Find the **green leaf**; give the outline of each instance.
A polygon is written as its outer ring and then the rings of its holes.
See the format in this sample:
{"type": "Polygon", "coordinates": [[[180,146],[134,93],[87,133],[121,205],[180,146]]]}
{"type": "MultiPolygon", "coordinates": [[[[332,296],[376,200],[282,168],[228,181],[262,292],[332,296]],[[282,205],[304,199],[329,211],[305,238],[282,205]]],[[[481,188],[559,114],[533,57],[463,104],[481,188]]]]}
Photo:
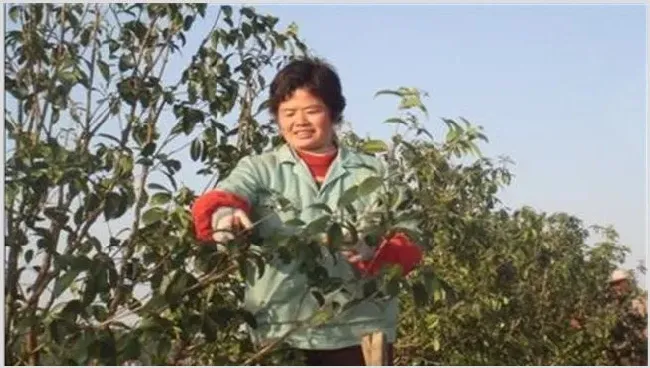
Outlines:
{"type": "Polygon", "coordinates": [[[364,298],[369,297],[377,291],[377,282],[374,280],[369,280],[363,284],[363,296],[364,298]]]}
{"type": "Polygon", "coordinates": [[[140,157],[135,163],[139,165],[146,166],[153,166],[153,160],[149,158],[145,157],[140,157]]]}
{"type": "Polygon", "coordinates": [[[433,136],[427,129],[423,128],[418,128],[416,132],[416,135],[420,136],[418,135],[424,134],[428,136],[429,138],[433,140],[434,138],[433,136]]]}
{"type": "Polygon", "coordinates": [[[422,307],[426,305],[428,301],[428,295],[425,288],[424,284],[421,282],[415,282],[412,286],[412,290],[414,301],[417,306],[422,307]]]}
{"type": "MultiPolygon", "coordinates": [[[[386,291],[391,297],[395,297],[399,294],[400,290],[400,282],[399,277],[392,277],[388,282],[386,285],[386,291]]],[[[399,265],[396,266],[400,267],[399,265]]]]}
{"type": "Polygon", "coordinates": [[[66,19],[70,24],[73,29],[78,29],[79,27],[79,19],[75,15],[73,12],[69,11],[67,12],[66,13],[66,19]]]}
{"type": "Polygon", "coordinates": [[[345,207],[353,203],[358,197],[358,185],[354,185],[346,190],[341,196],[338,201],[338,206],[341,207],[345,207]]]}
{"type": "Polygon", "coordinates": [[[449,143],[455,141],[460,135],[460,131],[457,129],[450,128],[447,133],[446,138],[446,142],[449,143]]]}
{"type": "Polygon", "coordinates": [[[91,305],[92,314],[97,320],[101,322],[105,320],[108,316],[108,311],[106,307],[102,305],[93,305],[92,307],[91,305]]]}
{"type": "Polygon", "coordinates": [[[255,13],[253,8],[247,7],[243,7],[240,9],[240,13],[250,19],[254,18],[255,17],[255,13]]]}
{"type": "Polygon", "coordinates": [[[241,29],[244,36],[247,40],[249,38],[252,32],[252,27],[247,23],[243,23],[241,29]]]}
{"type": "Polygon", "coordinates": [[[329,222],[331,219],[331,217],[327,215],[324,215],[309,223],[305,229],[305,232],[309,235],[315,235],[323,233],[326,231],[326,227],[329,222]]]}
{"type": "Polygon", "coordinates": [[[60,315],[66,320],[74,323],[78,315],[85,313],[84,309],[85,309],[83,305],[80,300],[75,299],[68,302],[62,310],[60,315]]]}
{"type": "Polygon", "coordinates": [[[172,175],[166,172],[164,172],[165,176],[168,178],[171,183],[174,190],[174,191],[178,190],[178,187],[176,181],[172,175]]]}
{"type": "Polygon", "coordinates": [[[117,98],[113,99],[112,99],[109,104],[109,110],[112,115],[116,115],[119,113],[120,109],[120,100],[117,98]]]}
{"type": "Polygon", "coordinates": [[[170,193],[166,192],[159,192],[154,194],[151,200],[151,205],[154,206],[163,205],[168,203],[172,199],[172,195],[170,193]]]}
{"type": "Polygon", "coordinates": [[[81,32],[80,39],[80,43],[82,46],[86,46],[89,44],[91,35],[91,28],[86,28],[81,32]]]}
{"type": "Polygon", "coordinates": [[[29,89],[28,91],[25,87],[19,86],[21,87],[13,88],[9,89],[10,93],[19,100],[23,100],[27,98],[30,94],[29,89]]]}
{"type": "Polygon", "coordinates": [[[143,223],[146,226],[154,223],[160,221],[166,217],[166,211],[163,209],[158,207],[154,207],[146,211],[142,217],[143,223]]]}
{"type": "Polygon", "coordinates": [[[201,138],[197,138],[192,141],[190,149],[190,154],[191,158],[193,161],[197,161],[200,157],[201,156],[202,142],[200,139],[201,138]]]}
{"type": "Polygon", "coordinates": [[[251,328],[256,329],[258,325],[255,317],[252,313],[248,311],[243,309],[239,309],[237,312],[243,319],[251,328]]]}
{"type": "Polygon", "coordinates": [[[421,109],[425,109],[422,111],[426,112],[426,110],[422,104],[418,95],[414,94],[411,94],[403,96],[402,100],[400,103],[399,108],[402,109],[410,109],[415,107],[419,107],[421,109]]]}
{"type": "Polygon", "coordinates": [[[376,176],[372,176],[365,179],[359,186],[357,192],[357,196],[362,197],[367,196],[375,191],[383,185],[383,179],[376,176]]]}
{"type": "Polygon", "coordinates": [[[121,355],[120,360],[123,361],[135,360],[140,358],[142,346],[137,336],[133,334],[129,334],[122,340],[124,341],[119,350],[119,354],[121,355]]]}
{"type": "Polygon", "coordinates": [[[92,87],[90,84],[90,80],[87,74],[82,70],[77,68],[76,73],[78,75],[78,79],[81,84],[88,89],[92,89],[92,87]]]}
{"type": "Polygon", "coordinates": [[[143,189],[137,201],[137,205],[140,206],[144,207],[148,202],[150,197],[148,192],[147,191],[143,189]]]}
{"type": "Polygon", "coordinates": [[[107,42],[109,42],[109,53],[113,54],[116,51],[120,48],[120,43],[119,43],[113,39],[111,39],[107,42]]]}
{"type": "Polygon", "coordinates": [[[433,341],[433,348],[436,352],[440,350],[440,342],[438,338],[434,338],[433,341]]]}
{"type": "Polygon", "coordinates": [[[401,97],[403,96],[403,92],[402,91],[390,90],[384,89],[386,90],[381,90],[377,92],[376,92],[374,96],[377,97],[383,95],[393,95],[401,97]]]}
{"type": "Polygon", "coordinates": [[[331,224],[328,230],[328,246],[331,247],[337,247],[342,245],[344,241],[344,237],[341,225],[337,223],[332,223],[334,224],[331,224]]]}
{"type": "Polygon", "coordinates": [[[268,15],[264,17],[263,16],[264,22],[268,27],[273,28],[279,22],[279,18],[269,15],[268,15]]]}
{"type": "Polygon", "coordinates": [[[248,271],[249,262],[243,261],[239,260],[241,261],[238,261],[238,269],[240,276],[242,279],[248,281],[246,282],[250,282],[250,280],[248,277],[249,274],[248,271]]]}
{"type": "Polygon", "coordinates": [[[404,120],[400,118],[390,118],[386,120],[385,119],[384,123],[389,124],[400,124],[408,126],[408,123],[404,120]]]}
{"type": "Polygon", "coordinates": [[[130,175],[133,173],[133,169],[134,165],[132,156],[126,155],[122,155],[119,159],[117,165],[116,164],[116,169],[120,175],[130,175]]]}
{"type": "Polygon", "coordinates": [[[130,54],[124,54],[119,58],[118,68],[120,72],[124,72],[134,68],[136,65],[135,61],[132,55],[130,54]]]}
{"type": "Polygon", "coordinates": [[[388,150],[388,147],[385,142],[384,142],[380,140],[367,140],[369,141],[365,141],[361,146],[361,149],[365,152],[371,154],[373,154],[385,152],[388,150]]]}
{"type": "Polygon", "coordinates": [[[469,142],[469,147],[470,151],[476,156],[479,157],[483,156],[482,155],[481,151],[475,143],[471,142],[469,142]]]}
{"type": "Polygon", "coordinates": [[[174,93],[171,91],[165,91],[163,94],[163,98],[165,103],[169,105],[170,105],[174,103],[174,93]]]}
{"type": "Polygon", "coordinates": [[[216,50],[218,48],[220,39],[219,40],[220,35],[218,31],[214,31],[211,36],[211,43],[212,47],[216,50]]]}
{"type": "Polygon", "coordinates": [[[119,194],[113,192],[109,192],[106,197],[106,201],[104,209],[104,215],[107,220],[115,219],[121,216],[120,210],[123,206],[122,202],[126,200],[119,194]]]}
{"type": "Polygon", "coordinates": [[[289,220],[284,223],[286,226],[295,227],[301,227],[305,225],[306,225],[305,222],[298,218],[294,218],[290,220],[289,220]]]}
{"type": "Polygon", "coordinates": [[[59,79],[63,82],[69,84],[73,84],[77,82],[77,77],[76,73],[69,71],[63,71],[59,72],[59,79]]]}
{"type": "Polygon", "coordinates": [[[52,293],[54,299],[58,298],[72,283],[79,274],[81,270],[74,270],[74,269],[67,272],[62,276],[56,279],[52,293]]]}
{"type": "Polygon", "coordinates": [[[193,277],[185,272],[178,272],[171,282],[169,286],[165,291],[165,298],[170,302],[178,302],[188,287],[192,286],[192,281],[193,277]]]}
{"type": "Polygon", "coordinates": [[[193,23],[196,17],[189,15],[187,16],[186,16],[184,20],[183,27],[184,31],[189,31],[192,26],[193,23]]]}
{"type": "Polygon", "coordinates": [[[207,7],[207,4],[203,3],[205,4],[196,4],[197,10],[202,17],[205,17],[205,11],[207,7]]]}
{"type": "Polygon", "coordinates": [[[150,156],[155,152],[156,148],[156,143],[154,142],[149,142],[151,143],[147,143],[143,148],[141,152],[142,156],[146,156],[144,157],[150,156]]]}
{"type": "Polygon", "coordinates": [[[262,277],[266,269],[266,263],[264,259],[261,255],[256,253],[252,253],[250,258],[246,259],[246,262],[250,264],[251,268],[251,269],[256,268],[257,268],[258,273],[257,277],[260,278],[262,277]]]}
{"type": "Polygon", "coordinates": [[[168,273],[164,273],[162,277],[162,281],[159,287],[159,291],[163,294],[166,294],[169,287],[170,287],[176,276],[177,270],[172,270],[172,271],[168,273]]]}
{"type": "Polygon", "coordinates": [[[172,173],[180,171],[181,167],[181,162],[177,160],[173,159],[168,159],[170,160],[165,160],[162,162],[172,173]]]}
{"type": "Polygon", "coordinates": [[[317,326],[325,323],[331,319],[333,315],[333,311],[330,309],[322,309],[324,310],[319,310],[314,313],[312,318],[311,321],[313,324],[317,326]]]}
{"type": "Polygon", "coordinates": [[[51,339],[56,343],[59,344],[66,334],[64,322],[60,319],[58,318],[54,318],[50,323],[48,327],[51,339]]]}
{"type": "Polygon", "coordinates": [[[69,263],[71,268],[71,269],[81,271],[90,270],[92,266],[92,262],[87,256],[83,255],[79,255],[72,258],[69,263]]]}
{"type": "Polygon", "coordinates": [[[38,326],[40,317],[33,314],[28,314],[23,317],[16,319],[17,324],[14,324],[14,332],[20,334],[27,332],[30,328],[34,326],[38,326]]]}
{"type": "MultiPolygon", "coordinates": [[[[161,336],[158,340],[158,341],[156,345],[156,352],[159,357],[165,357],[169,354],[172,349],[172,344],[170,340],[167,336],[161,336]]],[[[163,365],[165,364],[160,364],[163,365]]]]}
{"type": "Polygon", "coordinates": [[[191,133],[197,123],[204,121],[205,115],[202,111],[195,109],[185,108],[182,120],[182,130],[187,136],[191,133]]]}
{"type": "MultiPolygon", "coordinates": [[[[423,283],[427,292],[428,295],[433,295],[441,289],[441,285],[440,281],[436,275],[429,272],[428,273],[425,269],[422,274],[423,278],[423,283]]],[[[436,298],[436,300],[438,299],[440,298],[436,298]]]]}
{"type": "Polygon", "coordinates": [[[228,5],[223,5],[222,4],[221,9],[224,13],[224,14],[227,18],[231,18],[232,16],[232,7],[228,5]]]}
{"type": "Polygon", "coordinates": [[[104,79],[108,82],[110,79],[110,69],[109,65],[105,62],[101,60],[98,61],[98,66],[101,73],[104,79]]]}
{"type": "Polygon", "coordinates": [[[9,11],[9,16],[12,21],[12,22],[16,23],[18,20],[20,16],[21,6],[15,5],[16,6],[12,6],[9,11]]]}
{"type": "Polygon", "coordinates": [[[98,291],[96,286],[95,283],[96,280],[92,277],[87,277],[82,295],[82,301],[83,305],[88,305],[94,302],[95,299],[98,291]]]}
{"type": "MultiPolygon", "coordinates": [[[[140,310],[140,314],[150,313],[157,314],[161,312],[161,308],[167,305],[167,303],[164,296],[159,294],[154,294],[140,310]]],[[[165,292],[161,284],[160,292],[165,292]]]]}
{"type": "Polygon", "coordinates": [[[167,192],[171,192],[167,188],[159,184],[155,183],[149,183],[148,186],[149,189],[156,190],[161,190],[167,192]]]}
{"type": "Polygon", "coordinates": [[[219,329],[219,325],[209,316],[205,316],[203,320],[201,331],[205,336],[206,342],[214,342],[217,338],[217,332],[219,329]]]}
{"type": "Polygon", "coordinates": [[[33,259],[34,251],[33,249],[30,249],[26,251],[24,255],[25,262],[28,263],[33,259]]]}
{"type": "Polygon", "coordinates": [[[333,213],[332,209],[326,204],[324,203],[315,203],[307,207],[315,210],[319,210],[327,212],[329,214],[333,214],[333,213]]]}
{"type": "Polygon", "coordinates": [[[325,300],[323,295],[320,291],[316,290],[311,290],[311,295],[315,298],[317,302],[319,307],[321,307],[325,304],[325,300]]]}

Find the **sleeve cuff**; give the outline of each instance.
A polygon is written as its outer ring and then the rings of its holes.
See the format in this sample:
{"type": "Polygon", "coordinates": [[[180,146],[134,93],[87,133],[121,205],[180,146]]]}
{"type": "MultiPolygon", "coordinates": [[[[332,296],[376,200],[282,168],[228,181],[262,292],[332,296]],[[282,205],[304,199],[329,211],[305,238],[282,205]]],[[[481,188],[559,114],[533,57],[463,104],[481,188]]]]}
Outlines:
{"type": "Polygon", "coordinates": [[[248,214],[250,211],[250,204],[246,199],[237,195],[223,191],[215,190],[198,197],[192,207],[192,215],[194,223],[195,237],[200,241],[208,241],[212,240],[213,229],[212,228],[212,219],[213,215],[219,208],[230,207],[240,209],[248,214]]]}

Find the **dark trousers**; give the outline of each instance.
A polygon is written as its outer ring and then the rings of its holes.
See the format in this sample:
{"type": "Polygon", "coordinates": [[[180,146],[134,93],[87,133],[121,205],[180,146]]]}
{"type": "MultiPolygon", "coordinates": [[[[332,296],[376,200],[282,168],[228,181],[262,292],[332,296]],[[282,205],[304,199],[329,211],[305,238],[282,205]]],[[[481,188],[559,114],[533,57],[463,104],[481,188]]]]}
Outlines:
{"type": "MultiPolygon", "coordinates": [[[[313,366],[362,366],[366,365],[362,351],[361,346],[354,346],[341,349],[331,350],[302,350],[302,352],[306,357],[306,365],[313,366]]],[[[387,348],[387,365],[393,365],[393,345],[389,344],[387,348]]]]}

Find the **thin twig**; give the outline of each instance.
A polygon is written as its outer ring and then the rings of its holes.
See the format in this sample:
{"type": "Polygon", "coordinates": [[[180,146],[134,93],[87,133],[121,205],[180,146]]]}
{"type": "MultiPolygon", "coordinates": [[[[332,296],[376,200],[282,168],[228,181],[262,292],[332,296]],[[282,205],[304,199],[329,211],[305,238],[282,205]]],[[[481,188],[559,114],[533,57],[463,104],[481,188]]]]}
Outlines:
{"type": "MultiPolygon", "coordinates": [[[[93,84],[95,72],[96,62],[98,50],[98,45],[95,39],[98,31],[100,20],[101,15],[99,11],[99,5],[95,5],[96,16],[95,23],[93,27],[93,31],[91,39],[93,46],[90,65],[89,76],[89,87],[86,96],[86,117],[84,134],[88,135],[84,139],[84,146],[87,148],[90,142],[91,136],[90,137],[91,125],[91,109],[93,84]]],[[[86,9],[87,10],[89,6],[87,6],[86,9]]]]}
{"type": "Polygon", "coordinates": [[[304,322],[298,323],[290,329],[279,338],[271,343],[267,345],[259,351],[254,355],[245,361],[240,365],[245,366],[249,366],[260,359],[268,354],[285,341],[290,335],[294,333],[301,328],[305,327],[305,323],[304,322]]]}

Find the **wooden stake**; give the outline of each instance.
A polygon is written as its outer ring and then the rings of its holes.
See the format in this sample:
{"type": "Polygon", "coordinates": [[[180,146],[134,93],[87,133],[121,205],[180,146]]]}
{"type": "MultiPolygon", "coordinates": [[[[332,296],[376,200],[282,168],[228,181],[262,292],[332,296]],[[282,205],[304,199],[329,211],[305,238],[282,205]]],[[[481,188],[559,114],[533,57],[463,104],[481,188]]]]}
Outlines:
{"type": "Polygon", "coordinates": [[[375,331],[375,332],[362,336],[362,350],[366,366],[381,366],[386,365],[386,353],[385,355],[386,341],[384,333],[380,331],[375,331]]]}

